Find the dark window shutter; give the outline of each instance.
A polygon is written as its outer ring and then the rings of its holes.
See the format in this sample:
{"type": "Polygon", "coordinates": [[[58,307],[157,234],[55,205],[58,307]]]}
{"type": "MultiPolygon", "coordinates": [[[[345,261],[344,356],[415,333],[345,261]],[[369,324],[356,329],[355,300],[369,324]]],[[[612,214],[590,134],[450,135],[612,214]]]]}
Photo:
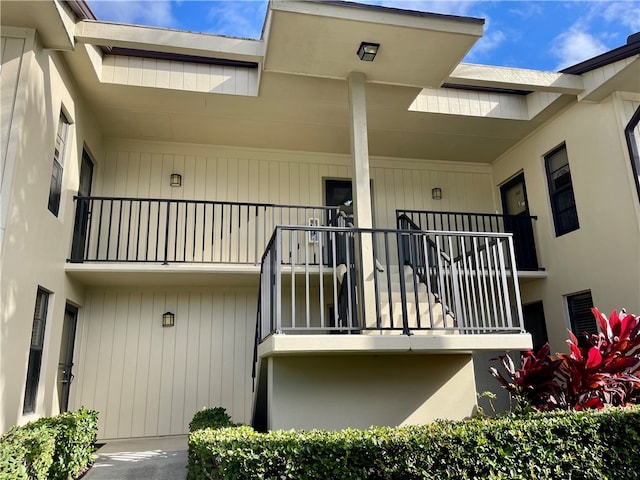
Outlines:
{"type": "Polygon", "coordinates": [[[581,293],[568,296],[567,301],[572,331],[578,338],[582,346],[584,343],[584,333],[597,334],[598,330],[596,319],[591,311],[593,304],[591,291],[581,293]]]}

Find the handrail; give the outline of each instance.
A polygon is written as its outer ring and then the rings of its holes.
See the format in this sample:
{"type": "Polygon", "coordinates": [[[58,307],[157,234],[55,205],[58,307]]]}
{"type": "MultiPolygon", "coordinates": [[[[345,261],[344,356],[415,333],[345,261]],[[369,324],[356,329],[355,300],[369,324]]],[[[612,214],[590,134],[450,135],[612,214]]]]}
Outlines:
{"type": "MultiPolygon", "coordinates": [[[[499,218],[510,217],[517,217],[517,215],[512,215],[500,213],[467,212],[457,211],[416,210],[408,209],[396,209],[396,215],[409,214],[422,214],[426,213],[438,215],[449,215],[472,216],[482,216],[499,218]]],[[[532,215],[528,215],[528,218],[535,220],[538,220],[538,216],[532,215]]]]}
{"type": "Polygon", "coordinates": [[[535,243],[534,222],[539,217],[525,214],[513,215],[498,213],[479,213],[451,211],[404,210],[400,209],[395,211],[398,219],[403,218],[411,222],[420,230],[426,229],[464,231],[505,233],[514,233],[514,245],[518,269],[533,271],[540,270],[535,243]]]}
{"type": "Polygon", "coordinates": [[[507,233],[420,231],[414,230],[303,226],[277,226],[262,257],[260,285],[259,343],[270,334],[303,333],[355,333],[390,330],[405,334],[420,330],[459,334],[524,331],[511,234],[507,233]],[[435,258],[426,256],[426,272],[432,272],[421,282],[400,264],[403,257],[402,244],[407,237],[412,245],[426,245],[429,235],[434,246],[435,258]],[[332,253],[326,260],[315,264],[310,261],[313,249],[332,253]],[[350,243],[357,246],[368,236],[367,242],[375,246],[366,258],[362,249],[349,247],[350,243]],[[364,264],[373,265],[378,258],[383,261],[380,269],[375,268],[365,277],[360,269],[364,264]],[[310,231],[317,235],[317,244],[301,247],[299,242],[309,238],[310,231]],[[344,248],[345,258],[337,258],[335,251],[344,248]],[[460,257],[454,261],[445,261],[445,255],[449,258],[460,257]]]}
{"type": "Polygon", "coordinates": [[[73,243],[69,262],[137,262],[252,264],[257,265],[274,227],[278,225],[295,225],[311,223],[329,224],[337,215],[338,207],[210,200],[89,196],[75,196],[76,206],[76,216],[73,243]]]}

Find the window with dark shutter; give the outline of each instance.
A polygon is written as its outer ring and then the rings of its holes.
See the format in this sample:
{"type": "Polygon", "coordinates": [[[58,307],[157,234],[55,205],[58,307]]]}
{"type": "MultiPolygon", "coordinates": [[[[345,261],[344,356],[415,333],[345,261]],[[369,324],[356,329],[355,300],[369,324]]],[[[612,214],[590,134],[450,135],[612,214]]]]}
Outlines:
{"type": "Polygon", "coordinates": [[[23,411],[24,414],[34,412],[36,403],[44,343],[45,328],[49,294],[44,290],[39,288],[37,293],[32,328],[29,357],[28,363],[23,411]]]}
{"type": "Polygon", "coordinates": [[[556,234],[556,236],[560,236],[570,232],[579,228],[579,225],[569,164],[566,146],[562,145],[544,157],[547,174],[551,206],[556,234]]]}
{"type": "Polygon", "coordinates": [[[572,331],[577,336],[581,346],[585,346],[584,333],[597,334],[598,330],[596,319],[591,311],[593,304],[591,292],[587,291],[567,296],[567,302],[572,331]]]}
{"type": "Polygon", "coordinates": [[[48,208],[53,214],[57,216],[59,212],[62,185],[63,169],[67,138],[69,127],[69,121],[61,111],[55,142],[53,163],[48,204],[48,208]]]}

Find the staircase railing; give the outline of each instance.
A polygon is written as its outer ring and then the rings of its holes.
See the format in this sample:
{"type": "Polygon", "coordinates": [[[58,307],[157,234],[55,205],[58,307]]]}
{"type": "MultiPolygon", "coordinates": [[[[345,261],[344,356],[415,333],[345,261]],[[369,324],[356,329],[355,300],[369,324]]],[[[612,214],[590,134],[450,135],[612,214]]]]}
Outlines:
{"type": "Polygon", "coordinates": [[[396,210],[396,218],[403,217],[411,221],[421,230],[461,231],[470,232],[501,233],[512,233],[518,269],[523,270],[539,270],[534,235],[534,220],[538,220],[536,216],[462,212],[429,211],[417,210],[396,210]]]}
{"type": "MultiPolygon", "coordinates": [[[[415,280],[425,284],[428,294],[433,296],[435,301],[439,302],[447,314],[455,319],[455,312],[450,309],[456,295],[455,284],[451,281],[453,276],[441,274],[445,272],[450,272],[452,268],[452,260],[450,256],[439,248],[436,242],[427,235],[405,235],[400,246],[400,264],[409,266],[415,275],[415,280]]],[[[407,216],[403,214],[398,216],[397,221],[398,230],[405,230],[418,232],[422,229],[407,216]]]]}

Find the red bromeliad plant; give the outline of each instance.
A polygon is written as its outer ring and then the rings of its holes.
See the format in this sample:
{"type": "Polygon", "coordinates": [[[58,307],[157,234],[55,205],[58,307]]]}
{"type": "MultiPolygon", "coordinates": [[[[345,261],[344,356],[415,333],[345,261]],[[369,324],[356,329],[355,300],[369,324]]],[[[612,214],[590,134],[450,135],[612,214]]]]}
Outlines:
{"type": "Polygon", "coordinates": [[[548,343],[536,354],[531,351],[523,353],[521,367],[516,369],[509,355],[499,356],[506,374],[502,374],[494,367],[490,367],[491,374],[500,381],[520,405],[524,403],[537,410],[601,408],[605,405],[623,405],[640,402],[640,379],[638,375],[640,368],[640,318],[630,314],[613,312],[609,319],[594,307],[592,311],[599,325],[600,334],[586,334],[587,347],[579,347],[577,338],[569,331],[570,338],[567,342],[571,353],[551,356],[548,343]]]}

